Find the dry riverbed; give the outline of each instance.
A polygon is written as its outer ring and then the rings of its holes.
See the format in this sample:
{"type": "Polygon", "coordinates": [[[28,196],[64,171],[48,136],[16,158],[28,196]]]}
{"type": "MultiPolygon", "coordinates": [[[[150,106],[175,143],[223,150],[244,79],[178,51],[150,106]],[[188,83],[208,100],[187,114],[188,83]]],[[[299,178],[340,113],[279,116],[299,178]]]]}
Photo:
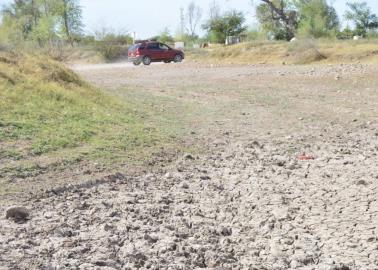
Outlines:
{"type": "Polygon", "coordinates": [[[5,211],[12,203],[1,205],[0,234],[0,269],[247,269],[319,269],[330,270],[363,269],[376,270],[378,266],[378,88],[377,67],[362,64],[303,66],[236,65],[220,66],[184,63],[179,65],[158,65],[134,67],[126,65],[78,66],[74,67],[83,77],[121,99],[134,100],[143,106],[134,108],[136,113],[145,113],[151,124],[159,124],[170,134],[181,138],[193,151],[189,154],[181,155],[165,165],[157,167],[144,174],[129,176],[127,171],[114,172],[112,176],[80,185],[54,189],[17,202],[30,210],[30,216],[24,222],[16,223],[10,219],[5,219],[5,211]]]}

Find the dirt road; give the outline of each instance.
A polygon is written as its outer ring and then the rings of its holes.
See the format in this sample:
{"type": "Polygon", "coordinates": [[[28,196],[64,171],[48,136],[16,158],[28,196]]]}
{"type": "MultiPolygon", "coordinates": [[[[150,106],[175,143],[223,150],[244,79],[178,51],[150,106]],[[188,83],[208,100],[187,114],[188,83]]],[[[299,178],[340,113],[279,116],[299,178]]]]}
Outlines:
{"type": "MultiPolygon", "coordinates": [[[[180,65],[153,65],[149,67],[75,67],[83,77],[118,97],[141,101],[150,111],[149,118],[201,151],[179,157],[171,163],[140,176],[129,177],[125,174],[115,174],[104,182],[56,190],[24,203],[31,211],[31,219],[22,225],[0,218],[0,269],[292,269],[378,269],[378,86],[377,67],[358,64],[325,66],[216,66],[185,63],[180,65]]],[[[2,213],[9,206],[1,206],[2,213]]]]}

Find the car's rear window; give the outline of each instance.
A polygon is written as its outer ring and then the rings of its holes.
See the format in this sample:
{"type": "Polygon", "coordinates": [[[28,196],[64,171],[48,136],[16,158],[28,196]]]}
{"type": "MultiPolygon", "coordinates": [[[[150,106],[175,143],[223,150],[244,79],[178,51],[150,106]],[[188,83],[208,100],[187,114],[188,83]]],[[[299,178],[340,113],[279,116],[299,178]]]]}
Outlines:
{"type": "Polygon", "coordinates": [[[141,47],[142,44],[135,44],[128,49],[132,52],[133,52],[137,49],[141,47]]]}
{"type": "Polygon", "coordinates": [[[149,43],[147,46],[148,49],[159,49],[159,43],[149,43]]]}

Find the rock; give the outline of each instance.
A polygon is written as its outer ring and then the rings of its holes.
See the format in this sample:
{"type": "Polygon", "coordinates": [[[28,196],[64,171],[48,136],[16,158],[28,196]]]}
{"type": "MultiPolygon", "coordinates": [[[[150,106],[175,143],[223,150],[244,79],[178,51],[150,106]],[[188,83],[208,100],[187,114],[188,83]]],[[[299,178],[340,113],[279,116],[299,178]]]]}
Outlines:
{"type": "Polygon", "coordinates": [[[120,212],[118,211],[114,211],[110,212],[111,213],[107,216],[112,217],[120,217],[120,212]]]}
{"type": "Polygon", "coordinates": [[[110,224],[106,223],[105,223],[104,227],[104,231],[108,232],[113,230],[114,228],[114,226],[110,224]]]}
{"type": "Polygon", "coordinates": [[[297,169],[297,165],[295,163],[292,163],[288,164],[286,168],[289,170],[293,170],[297,169]]]}
{"type": "Polygon", "coordinates": [[[220,230],[220,234],[224,236],[231,236],[232,234],[232,228],[226,227],[222,227],[220,230]]]}
{"type": "Polygon", "coordinates": [[[360,180],[358,181],[357,181],[356,185],[362,185],[366,186],[369,184],[364,180],[360,180]]]}
{"type": "Polygon", "coordinates": [[[51,219],[54,215],[54,213],[52,212],[46,212],[42,215],[47,219],[51,219]]]}
{"type": "Polygon", "coordinates": [[[186,154],[184,157],[184,159],[190,160],[194,160],[195,158],[190,154],[186,154]]]}
{"type": "Polygon", "coordinates": [[[195,255],[193,261],[192,259],[192,263],[196,266],[200,268],[205,268],[206,266],[204,256],[204,254],[200,253],[195,255]]]}
{"type": "Polygon", "coordinates": [[[71,237],[75,234],[73,232],[70,228],[64,227],[60,228],[59,228],[55,230],[55,232],[56,236],[61,237],[71,237]]]}
{"type": "Polygon", "coordinates": [[[274,258],[275,256],[275,258],[284,256],[284,253],[281,246],[276,243],[271,243],[270,246],[270,253],[274,258]]]}
{"type": "Polygon", "coordinates": [[[277,166],[281,167],[285,166],[285,162],[286,164],[285,160],[277,160],[276,163],[277,166]]]}
{"type": "Polygon", "coordinates": [[[158,241],[158,237],[156,235],[152,235],[146,234],[144,236],[144,240],[145,240],[150,243],[156,243],[158,241]]]}
{"type": "Polygon", "coordinates": [[[56,268],[54,265],[50,264],[49,264],[45,266],[41,269],[46,270],[55,270],[56,268]]]}
{"type": "Polygon", "coordinates": [[[347,266],[343,265],[341,266],[337,266],[331,269],[334,270],[350,270],[352,269],[347,266]]]}
{"type": "Polygon", "coordinates": [[[293,269],[295,269],[299,268],[303,266],[304,265],[296,260],[292,260],[290,263],[290,267],[293,269]]]}
{"type": "Polygon", "coordinates": [[[29,218],[30,214],[29,210],[23,207],[10,207],[6,212],[6,219],[12,219],[17,222],[26,222],[29,218]]]}
{"type": "Polygon", "coordinates": [[[174,174],[169,172],[165,174],[165,178],[169,179],[173,179],[174,178],[174,174]]]}
{"type": "Polygon", "coordinates": [[[184,182],[182,182],[180,186],[180,187],[184,189],[188,189],[189,187],[188,183],[184,182]]]}
{"type": "Polygon", "coordinates": [[[272,211],[272,213],[276,219],[276,220],[280,221],[290,218],[289,215],[289,213],[288,208],[284,207],[280,208],[277,208],[272,211]]]}

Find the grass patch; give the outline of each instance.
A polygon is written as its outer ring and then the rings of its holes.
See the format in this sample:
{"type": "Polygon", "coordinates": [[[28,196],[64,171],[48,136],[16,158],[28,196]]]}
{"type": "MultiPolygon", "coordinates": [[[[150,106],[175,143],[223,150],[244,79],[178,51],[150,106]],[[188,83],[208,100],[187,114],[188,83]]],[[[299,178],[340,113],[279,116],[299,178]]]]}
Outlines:
{"type": "MultiPolygon", "coordinates": [[[[157,129],[147,126],[142,119],[133,112],[132,106],[125,101],[121,101],[102,92],[83,81],[76,74],[59,63],[40,55],[18,54],[7,52],[0,52],[0,141],[7,145],[26,144],[24,154],[27,156],[56,155],[66,149],[73,153],[77,152],[77,156],[85,155],[85,158],[106,161],[138,159],[138,154],[145,155],[156,150],[155,146],[164,143],[165,138],[157,129]]],[[[17,156],[12,149],[3,149],[0,155],[6,158],[17,156]]]]}
{"type": "Polygon", "coordinates": [[[20,160],[22,158],[22,154],[18,151],[15,149],[10,148],[8,149],[0,149],[0,160],[3,159],[20,160]]]}
{"type": "Polygon", "coordinates": [[[43,172],[44,168],[41,167],[37,164],[24,164],[26,165],[22,165],[11,167],[7,167],[0,169],[0,177],[3,178],[7,177],[14,178],[19,178],[24,179],[28,177],[33,177],[37,176],[43,172]]]}

